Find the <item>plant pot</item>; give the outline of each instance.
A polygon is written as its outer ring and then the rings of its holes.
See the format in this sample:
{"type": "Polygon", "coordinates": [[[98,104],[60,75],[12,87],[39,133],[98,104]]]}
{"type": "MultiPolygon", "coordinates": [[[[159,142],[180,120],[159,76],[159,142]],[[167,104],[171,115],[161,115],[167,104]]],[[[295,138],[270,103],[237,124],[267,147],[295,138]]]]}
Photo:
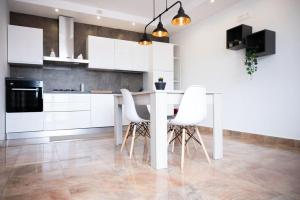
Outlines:
{"type": "Polygon", "coordinates": [[[157,90],[164,90],[166,85],[166,82],[155,82],[155,86],[157,90]]]}

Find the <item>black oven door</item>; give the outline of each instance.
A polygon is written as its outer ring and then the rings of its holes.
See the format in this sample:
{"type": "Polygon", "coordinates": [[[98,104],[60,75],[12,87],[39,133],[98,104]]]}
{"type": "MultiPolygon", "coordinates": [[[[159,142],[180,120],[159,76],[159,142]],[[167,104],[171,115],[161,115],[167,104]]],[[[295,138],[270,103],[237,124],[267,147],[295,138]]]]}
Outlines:
{"type": "Polygon", "coordinates": [[[6,87],[6,112],[10,113],[13,112],[42,112],[43,110],[43,85],[41,81],[29,81],[21,80],[23,81],[18,80],[12,81],[12,80],[7,82],[6,87]]]}

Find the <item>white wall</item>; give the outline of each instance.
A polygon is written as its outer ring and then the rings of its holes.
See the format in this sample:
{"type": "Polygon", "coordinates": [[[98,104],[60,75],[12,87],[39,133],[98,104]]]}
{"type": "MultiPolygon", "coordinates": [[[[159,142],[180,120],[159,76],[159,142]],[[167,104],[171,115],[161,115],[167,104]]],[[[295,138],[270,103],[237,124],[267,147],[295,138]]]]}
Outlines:
{"type": "MultiPolygon", "coordinates": [[[[182,75],[182,90],[192,84],[201,84],[207,87],[207,91],[219,91],[224,92],[224,128],[232,130],[261,134],[285,138],[300,139],[300,19],[300,0],[244,0],[225,10],[201,22],[192,25],[186,29],[171,36],[171,42],[181,45],[182,75]],[[254,32],[264,29],[268,29],[276,31],[276,54],[259,58],[258,61],[258,70],[252,79],[246,74],[244,63],[245,50],[235,51],[225,49],[226,30],[241,24],[246,24],[252,26],[254,32]],[[246,14],[250,14],[248,18],[240,20],[239,16],[246,14]]],[[[211,127],[211,122],[207,121],[203,124],[211,127]]]]}
{"type": "Polygon", "coordinates": [[[1,46],[0,51],[0,140],[3,140],[5,137],[5,82],[4,80],[7,75],[8,71],[7,58],[7,26],[9,18],[8,17],[8,11],[7,0],[0,0],[0,42],[1,46]]]}

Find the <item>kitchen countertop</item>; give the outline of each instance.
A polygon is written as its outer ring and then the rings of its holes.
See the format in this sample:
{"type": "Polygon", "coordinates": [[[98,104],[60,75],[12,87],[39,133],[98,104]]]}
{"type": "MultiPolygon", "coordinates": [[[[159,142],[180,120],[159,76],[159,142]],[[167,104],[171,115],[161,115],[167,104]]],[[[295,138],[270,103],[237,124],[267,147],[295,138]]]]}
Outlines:
{"type": "Polygon", "coordinates": [[[103,91],[105,92],[99,92],[95,93],[88,91],[83,92],[77,91],[44,91],[45,94],[120,94],[115,92],[110,93],[103,91]]]}

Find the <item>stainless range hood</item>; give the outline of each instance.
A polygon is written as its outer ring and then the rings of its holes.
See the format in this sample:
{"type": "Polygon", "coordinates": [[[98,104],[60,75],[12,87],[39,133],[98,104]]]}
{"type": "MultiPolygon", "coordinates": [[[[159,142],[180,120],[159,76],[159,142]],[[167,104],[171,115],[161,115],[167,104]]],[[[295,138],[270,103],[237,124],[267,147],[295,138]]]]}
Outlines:
{"type": "Polygon", "coordinates": [[[59,17],[59,57],[56,57],[44,56],[44,62],[53,62],[60,63],[65,64],[63,63],[72,64],[88,64],[90,60],[80,59],[74,59],[74,20],[72,17],[60,16],[59,17]]]}

